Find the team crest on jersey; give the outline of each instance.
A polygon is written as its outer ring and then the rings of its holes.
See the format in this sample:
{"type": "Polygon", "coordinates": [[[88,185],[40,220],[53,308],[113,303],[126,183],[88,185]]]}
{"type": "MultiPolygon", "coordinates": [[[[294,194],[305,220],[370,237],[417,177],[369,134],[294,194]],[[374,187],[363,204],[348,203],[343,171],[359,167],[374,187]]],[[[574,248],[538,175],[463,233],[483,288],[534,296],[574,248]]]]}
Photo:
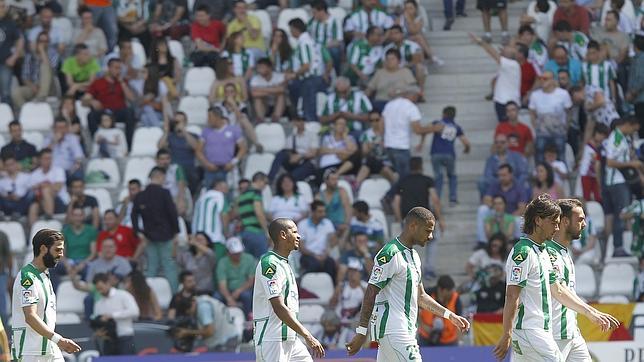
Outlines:
{"type": "Polygon", "coordinates": [[[24,287],[28,288],[32,286],[33,284],[32,280],[30,278],[26,278],[22,281],[21,285],[24,287]]]}
{"type": "Polygon", "coordinates": [[[35,298],[32,290],[26,290],[22,291],[22,304],[32,304],[36,302],[36,298],[35,298]]]}
{"type": "Polygon", "coordinates": [[[524,258],[522,254],[518,254],[512,259],[516,262],[520,262],[519,263],[524,261],[524,258]]]}
{"type": "Polygon", "coordinates": [[[376,282],[378,282],[382,274],[383,270],[381,267],[375,266],[374,267],[371,276],[371,281],[376,282]]]}
{"type": "Polygon", "coordinates": [[[278,285],[276,280],[269,280],[267,283],[270,296],[271,295],[275,295],[279,294],[279,290],[278,285]]]}
{"type": "Polygon", "coordinates": [[[510,277],[510,281],[515,282],[520,282],[522,267],[516,266],[512,268],[510,277]]]}
{"type": "Polygon", "coordinates": [[[386,263],[387,261],[386,255],[385,257],[384,255],[379,258],[378,259],[379,262],[382,263],[386,263]]]}

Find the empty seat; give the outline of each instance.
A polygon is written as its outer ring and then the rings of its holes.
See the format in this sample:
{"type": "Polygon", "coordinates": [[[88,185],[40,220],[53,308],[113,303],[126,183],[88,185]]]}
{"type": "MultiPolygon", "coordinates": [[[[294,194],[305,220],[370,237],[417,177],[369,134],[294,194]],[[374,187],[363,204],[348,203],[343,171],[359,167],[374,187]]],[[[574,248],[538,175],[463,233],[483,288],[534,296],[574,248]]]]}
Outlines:
{"type": "Polygon", "coordinates": [[[251,179],[253,175],[257,172],[263,172],[268,175],[271,166],[274,159],[274,155],[269,153],[265,153],[261,154],[253,153],[248,156],[246,160],[244,171],[244,178],[251,179]]]}
{"type": "Polygon", "coordinates": [[[385,179],[366,179],[361,185],[358,194],[358,199],[365,201],[372,208],[381,209],[382,207],[380,201],[385,195],[390,188],[390,183],[385,179]]]}
{"type": "Polygon", "coordinates": [[[163,277],[147,277],[146,280],[149,286],[155,293],[159,303],[162,309],[167,309],[169,305],[172,298],[172,293],[170,285],[167,279],[163,277]]]}
{"type": "Polygon", "coordinates": [[[14,120],[14,117],[13,112],[11,108],[8,104],[4,103],[0,103],[0,132],[8,132],[8,126],[10,122],[14,120]]]}
{"type": "Polygon", "coordinates": [[[208,96],[212,85],[216,78],[213,69],[209,67],[195,67],[188,69],[185,75],[184,89],[188,95],[197,96],[208,96]]]}
{"type": "Polygon", "coordinates": [[[286,140],[286,136],[283,128],[281,124],[277,123],[262,123],[255,126],[255,131],[259,142],[264,148],[264,152],[276,153],[280,151],[285,148],[286,140]]]}
{"type": "Polygon", "coordinates": [[[141,127],[136,129],[133,136],[132,147],[130,154],[130,156],[136,157],[147,156],[155,156],[158,149],[157,145],[159,140],[163,135],[163,130],[158,127],[141,127]]]}
{"type": "MultiPolygon", "coordinates": [[[[71,325],[80,324],[81,320],[78,314],[74,313],[64,313],[58,312],[56,316],[56,324],[59,325],[71,325]]],[[[65,296],[61,296],[59,297],[63,297],[65,296]]]]}
{"type": "Polygon", "coordinates": [[[298,181],[297,184],[298,191],[302,198],[308,205],[312,202],[314,198],[312,190],[310,185],[306,182],[302,181],[298,181]]]}
{"type": "Polygon", "coordinates": [[[95,197],[97,200],[100,213],[102,215],[106,210],[113,209],[113,205],[111,197],[109,192],[104,188],[85,188],[85,194],[91,196],[95,197]]]}
{"type": "Polygon", "coordinates": [[[635,272],[633,268],[630,264],[622,263],[616,264],[609,264],[605,266],[602,274],[599,293],[600,296],[613,295],[620,295],[629,296],[632,294],[633,286],[633,281],[635,278],[635,272]]]}
{"type": "Polygon", "coordinates": [[[31,244],[31,241],[37,232],[42,229],[52,229],[58,231],[62,231],[62,226],[61,222],[55,219],[49,220],[39,220],[34,223],[31,228],[30,233],[29,240],[29,244],[31,244]]]}
{"type": "Polygon", "coordinates": [[[302,299],[301,302],[306,301],[307,304],[327,304],[332,296],[334,291],[333,282],[330,276],[326,273],[307,273],[302,278],[300,284],[301,288],[305,289],[317,295],[319,298],[306,299],[302,299]]]}
{"type": "Polygon", "coordinates": [[[386,216],[382,210],[380,209],[374,209],[376,208],[368,210],[373,218],[381,223],[383,227],[383,234],[386,241],[390,238],[388,222],[387,221],[386,216]]]}
{"type": "Polygon", "coordinates": [[[626,296],[622,295],[607,295],[599,298],[598,303],[603,304],[628,304],[629,300],[626,296]]]}
{"type": "Polygon", "coordinates": [[[593,298],[596,294],[597,288],[595,275],[593,269],[589,265],[585,264],[577,264],[575,269],[576,285],[576,294],[587,299],[593,298]]]}
{"type": "Polygon", "coordinates": [[[57,299],[57,309],[56,309],[58,313],[75,313],[80,314],[84,312],[84,299],[88,293],[75,289],[71,281],[64,281],[59,284],[56,295],[60,296],[57,299]]]}
{"type": "Polygon", "coordinates": [[[33,131],[29,131],[27,132],[23,132],[22,138],[26,141],[32,144],[38,151],[42,149],[44,145],[45,140],[43,135],[41,132],[33,131]]]}
{"type": "Polygon", "coordinates": [[[313,324],[315,323],[319,323],[322,316],[326,309],[322,305],[316,304],[307,304],[301,306],[299,310],[298,318],[301,323],[309,323],[313,324]]]}
{"type": "Polygon", "coordinates": [[[38,130],[39,131],[50,131],[53,126],[54,116],[50,105],[45,102],[26,102],[20,110],[20,115],[19,119],[24,131],[38,130]]]}
{"type": "Polygon", "coordinates": [[[604,213],[602,205],[595,201],[588,201],[585,206],[587,211],[590,218],[593,222],[593,225],[596,231],[599,232],[603,230],[605,225],[604,222],[605,222],[604,217],[604,213]]]}
{"type": "Polygon", "coordinates": [[[88,183],[87,186],[90,187],[99,188],[103,187],[110,188],[117,188],[121,181],[119,167],[117,163],[114,159],[108,158],[101,158],[99,159],[90,159],[86,167],[86,173],[94,171],[99,171],[103,172],[107,175],[109,179],[105,182],[95,183],[88,183]]]}
{"type": "Polygon", "coordinates": [[[168,43],[169,50],[170,54],[182,64],[185,58],[185,54],[184,49],[180,41],[174,40],[169,40],[168,43]]]}
{"type": "Polygon", "coordinates": [[[178,107],[178,111],[184,112],[188,120],[188,124],[203,125],[207,125],[209,103],[207,98],[203,96],[186,96],[181,98],[178,107]]]}
{"type": "Polygon", "coordinates": [[[124,173],[123,181],[123,185],[127,186],[128,181],[132,179],[137,179],[143,184],[147,184],[149,178],[149,174],[152,169],[156,165],[154,159],[149,157],[143,157],[139,158],[132,158],[128,160],[124,173]]]}
{"type": "Polygon", "coordinates": [[[25,234],[24,230],[22,226],[19,222],[11,221],[4,222],[0,222],[0,231],[4,232],[8,238],[10,245],[11,252],[15,254],[24,251],[27,245],[25,238],[25,234]]]}
{"type": "Polygon", "coordinates": [[[248,13],[249,15],[253,15],[259,19],[261,26],[261,31],[262,35],[266,40],[270,40],[272,33],[272,22],[269,13],[265,10],[249,10],[248,13]]]}

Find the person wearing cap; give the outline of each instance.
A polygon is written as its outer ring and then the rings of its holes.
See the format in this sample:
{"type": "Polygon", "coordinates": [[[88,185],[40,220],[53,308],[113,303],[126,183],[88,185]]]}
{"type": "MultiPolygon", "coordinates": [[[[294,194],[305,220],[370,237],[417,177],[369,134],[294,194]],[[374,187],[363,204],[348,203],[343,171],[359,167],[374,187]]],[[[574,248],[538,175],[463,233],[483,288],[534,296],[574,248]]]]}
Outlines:
{"type": "Polygon", "coordinates": [[[251,254],[244,252],[244,246],[240,238],[236,237],[231,237],[225,242],[228,250],[228,255],[219,261],[216,272],[218,287],[218,292],[215,292],[215,297],[227,305],[232,307],[241,304],[243,310],[246,314],[250,313],[252,309],[253,291],[255,268],[257,261],[251,254]]]}
{"type": "Polygon", "coordinates": [[[204,185],[212,185],[213,181],[226,180],[228,172],[230,171],[242,161],[247,152],[247,146],[241,128],[237,125],[231,125],[223,115],[223,111],[218,107],[211,107],[208,111],[208,126],[202,130],[201,139],[196,151],[197,158],[201,163],[205,170],[203,181],[204,185]]]}
{"type": "MultiPolygon", "coordinates": [[[[346,280],[339,280],[338,283],[341,291],[336,309],[336,313],[340,316],[343,322],[349,322],[354,320],[358,314],[363,300],[365,291],[368,285],[366,281],[362,279],[364,268],[363,263],[358,259],[349,259],[347,266],[346,280]]],[[[349,339],[345,332],[345,338],[348,342],[349,339]]]]}

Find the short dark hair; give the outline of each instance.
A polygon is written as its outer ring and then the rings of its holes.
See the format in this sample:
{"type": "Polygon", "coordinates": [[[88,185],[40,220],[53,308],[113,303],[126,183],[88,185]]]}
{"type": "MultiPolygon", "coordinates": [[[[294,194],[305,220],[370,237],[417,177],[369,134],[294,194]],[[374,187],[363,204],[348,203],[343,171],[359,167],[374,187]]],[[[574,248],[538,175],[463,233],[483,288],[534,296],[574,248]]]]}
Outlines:
{"type": "Polygon", "coordinates": [[[380,27],[373,25],[372,25],[368,27],[365,35],[367,38],[374,33],[380,29],[380,27]]]}
{"type": "Polygon", "coordinates": [[[306,30],[306,25],[302,19],[298,18],[294,18],[289,21],[288,26],[293,28],[297,30],[301,33],[304,33],[306,30]]]}
{"type": "Polygon", "coordinates": [[[44,245],[48,249],[57,241],[61,240],[65,241],[62,232],[51,229],[41,229],[33,236],[32,242],[34,257],[38,256],[40,252],[40,248],[44,245]]]}
{"type": "Polygon", "coordinates": [[[423,166],[423,162],[422,157],[419,157],[415,156],[410,158],[410,170],[414,171],[418,171],[422,170],[423,166]]]}
{"type": "Polygon", "coordinates": [[[268,227],[269,235],[272,241],[277,245],[280,233],[288,228],[288,222],[294,222],[290,219],[286,218],[278,218],[270,222],[268,227]]]}
{"type": "Polygon", "coordinates": [[[140,187],[141,185],[142,187],[142,185],[139,179],[132,179],[128,181],[128,185],[136,185],[140,187]]]}
{"type": "Polygon", "coordinates": [[[353,233],[352,234],[352,235],[354,239],[358,237],[359,236],[363,236],[368,237],[368,234],[366,232],[362,231],[358,231],[353,233]]]}
{"type": "Polygon", "coordinates": [[[266,181],[268,178],[268,177],[265,173],[261,172],[256,172],[252,177],[252,182],[262,181],[266,181]]]}
{"type": "Polygon", "coordinates": [[[52,150],[49,148],[43,148],[38,154],[39,158],[40,157],[46,154],[52,154],[52,150]]]}
{"type": "Polygon", "coordinates": [[[183,270],[179,275],[179,279],[180,283],[182,283],[184,282],[186,277],[195,275],[191,271],[185,270],[183,270]]]}
{"type": "Polygon", "coordinates": [[[77,14],[78,14],[80,18],[83,14],[88,12],[93,14],[91,10],[88,6],[84,5],[81,6],[79,6],[77,10],[77,14]]]}
{"type": "Polygon", "coordinates": [[[444,107],[442,112],[444,116],[451,118],[454,118],[456,115],[456,109],[455,107],[450,105],[451,106],[448,106],[444,107]]]}
{"type": "Polygon", "coordinates": [[[493,200],[497,198],[500,198],[506,205],[507,203],[505,196],[501,195],[502,194],[498,194],[496,195],[492,198],[493,200]]]}
{"type": "Polygon", "coordinates": [[[509,101],[505,103],[505,107],[507,108],[509,106],[514,106],[518,109],[520,108],[518,104],[516,103],[518,102],[513,101],[509,101]]]}
{"type": "Polygon", "coordinates": [[[117,216],[117,213],[115,209],[107,209],[109,210],[104,210],[106,211],[102,214],[105,216],[109,214],[114,214],[112,215],[117,216]]]}
{"type": "Polygon", "coordinates": [[[94,284],[96,284],[99,282],[108,283],[109,281],[109,274],[105,273],[98,273],[96,274],[95,274],[92,280],[93,285],[94,284]]]}
{"type": "Polygon", "coordinates": [[[156,166],[154,167],[153,167],[149,174],[150,179],[151,178],[159,174],[166,175],[166,170],[160,167],[156,166]]]}
{"type": "Polygon", "coordinates": [[[157,151],[156,156],[156,158],[160,158],[158,157],[166,155],[172,156],[171,155],[170,151],[166,148],[161,148],[157,151]]]}
{"type": "Polygon", "coordinates": [[[397,30],[401,32],[403,32],[403,29],[400,25],[396,24],[392,26],[388,29],[391,31],[392,30],[397,30]]]}
{"type": "Polygon", "coordinates": [[[404,223],[406,224],[411,221],[420,221],[424,223],[435,222],[435,217],[431,211],[423,207],[413,207],[407,214],[404,219],[404,223]]]}
{"type": "Polygon", "coordinates": [[[265,58],[260,58],[256,63],[257,66],[261,65],[265,65],[272,69],[273,68],[273,64],[270,58],[264,57],[265,58]]]}
{"type": "Polygon", "coordinates": [[[108,67],[112,65],[112,64],[116,62],[120,63],[121,61],[122,60],[118,57],[113,57],[115,58],[110,58],[107,63],[107,65],[108,67]]]}
{"type": "Polygon", "coordinates": [[[571,32],[572,30],[571,24],[567,21],[565,20],[561,20],[557,22],[556,22],[553,27],[553,30],[559,32],[571,32]]]}
{"type": "Polygon", "coordinates": [[[623,117],[615,121],[615,126],[619,126],[627,124],[631,124],[632,125],[641,123],[640,122],[640,120],[636,117],[638,116],[625,116],[627,117],[623,117]]]}
{"type": "Polygon", "coordinates": [[[548,143],[544,148],[544,153],[553,153],[558,154],[558,150],[556,144],[552,143],[548,143]]]}
{"type": "Polygon", "coordinates": [[[593,131],[593,135],[597,134],[601,134],[606,135],[606,136],[610,134],[610,128],[604,124],[602,123],[595,123],[595,125],[593,131]]]}
{"type": "Polygon", "coordinates": [[[201,3],[195,10],[195,13],[200,11],[205,12],[209,14],[210,14],[210,7],[206,4],[201,3]]]}
{"type": "Polygon", "coordinates": [[[570,73],[566,67],[563,67],[559,69],[558,68],[557,75],[559,78],[560,74],[567,74],[565,75],[570,76],[570,73]]]}
{"type": "Polygon", "coordinates": [[[633,41],[633,44],[636,49],[640,51],[644,51],[644,35],[638,35],[640,34],[636,35],[633,41]]]}
{"type": "Polygon", "coordinates": [[[590,40],[587,45],[587,49],[601,50],[600,49],[600,43],[595,40],[590,40]]]}
{"type": "Polygon", "coordinates": [[[535,32],[533,28],[529,25],[521,25],[518,30],[518,34],[520,35],[527,32],[533,35],[535,35],[535,32]]]}
{"type": "Polygon", "coordinates": [[[367,214],[369,213],[369,206],[365,201],[359,200],[355,202],[354,202],[352,206],[353,209],[360,213],[367,214]]]}
{"type": "Polygon", "coordinates": [[[75,45],[73,50],[73,54],[75,54],[75,55],[84,50],[89,49],[87,45],[84,43],[79,43],[75,45]]]}
{"type": "Polygon", "coordinates": [[[386,57],[390,55],[395,55],[395,56],[399,61],[401,60],[401,56],[399,51],[395,48],[391,48],[385,52],[385,57],[386,57]]]}
{"type": "Polygon", "coordinates": [[[500,171],[502,169],[507,169],[512,175],[513,173],[513,168],[510,164],[506,163],[499,165],[497,171],[500,171]]]}
{"type": "Polygon", "coordinates": [[[293,184],[293,192],[294,194],[298,194],[297,182],[296,181],[293,177],[293,176],[288,173],[284,173],[277,179],[275,187],[275,194],[278,196],[284,196],[284,191],[282,185],[283,181],[288,178],[289,179],[290,179],[293,184]]]}
{"type": "Polygon", "coordinates": [[[620,19],[620,13],[618,11],[612,10],[608,10],[610,11],[607,11],[606,15],[610,14],[614,15],[618,23],[619,23],[620,19]]]}
{"type": "Polygon", "coordinates": [[[556,50],[563,50],[566,54],[567,56],[569,52],[567,48],[562,45],[556,45],[553,51],[556,50]]]}
{"type": "Polygon", "coordinates": [[[528,46],[519,43],[516,47],[517,47],[517,51],[525,58],[527,59],[529,55],[529,50],[528,46]]]}
{"type": "Polygon", "coordinates": [[[319,207],[325,207],[326,209],[326,206],[322,201],[318,200],[314,200],[310,205],[310,209],[312,212],[316,210],[319,207]]]}
{"type": "Polygon", "coordinates": [[[16,126],[21,127],[21,123],[17,120],[15,120],[11,121],[8,125],[8,127],[10,130],[12,126],[13,127],[16,126]]]}
{"type": "Polygon", "coordinates": [[[561,209],[549,194],[541,194],[529,202],[524,213],[524,223],[523,230],[525,234],[531,234],[535,231],[536,225],[536,218],[554,218],[561,215],[561,209]]]}
{"type": "Polygon", "coordinates": [[[577,199],[572,198],[570,199],[561,199],[557,200],[557,203],[561,210],[561,217],[565,217],[569,219],[571,219],[572,215],[572,211],[575,207],[579,207],[583,209],[583,205],[581,201],[577,199]]]}
{"type": "Polygon", "coordinates": [[[325,0],[314,0],[311,4],[311,8],[316,10],[321,11],[328,12],[328,6],[325,0]]]}
{"type": "Polygon", "coordinates": [[[443,289],[446,290],[453,290],[455,287],[455,283],[453,279],[448,275],[442,275],[438,278],[437,283],[437,288],[443,289]]]}

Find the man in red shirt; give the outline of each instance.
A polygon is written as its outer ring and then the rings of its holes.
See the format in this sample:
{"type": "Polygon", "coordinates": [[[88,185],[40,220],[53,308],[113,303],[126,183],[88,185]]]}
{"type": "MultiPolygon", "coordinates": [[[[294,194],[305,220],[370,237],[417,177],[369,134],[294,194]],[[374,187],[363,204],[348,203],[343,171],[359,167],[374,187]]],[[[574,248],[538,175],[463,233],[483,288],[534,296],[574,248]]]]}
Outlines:
{"type": "Polygon", "coordinates": [[[506,104],[506,110],[507,120],[503,122],[499,122],[496,128],[495,135],[503,134],[507,136],[508,140],[508,149],[520,153],[528,158],[534,153],[534,143],[532,130],[527,126],[518,120],[519,112],[519,107],[515,102],[511,101],[506,104]]]}
{"type": "Polygon", "coordinates": [[[537,76],[538,75],[534,65],[528,60],[529,54],[529,49],[525,44],[518,43],[516,46],[518,51],[517,52],[517,61],[519,62],[521,69],[521,79],[520,92],[522,103],[526,105],[528,104],[530,92],[532,91],[536,84],[537,76]]]}
{"type": "Polygon", "coordinates": [[[574,31],[580,31],[589,36],[590,24],[590,16],[589,11],[585,8],[576,4],[574,0],[559,0],[559,6],[555,12],[552,24],[556,24],[563,20],[568,21],[574,31]]]}
{"type": "Polygon", "coordinates": [[[113,58],[108,61],[107,70],[104,76],[95,80],[90,85],[83,98],[84,105],[92,108],[88,116],[88,127],[92,135],[96,132],[103,112],[110,111],[116,121],[125,123],[126,127],[126,139],[130,148],[136,121],[127,103],[129,101],[134,101],[136,97],[135,93],[129,88],[128,81],[122,77],[121,69],[123,64],[119,58],[113,58]]]}
{"type": "Polygon", "coordinates": [[[116,244],[116,254],[131,260],[136,260],[144,250],[144,246],[136,236],[131,228],[121,225],[119,225],[117,216],[114,210],[105,211],[103,220],[104,230],[98,234],[96,248],[99,253],[100,252],[103,240],[108,239],[114,240],[116,244]]]}
{"type": "Polygon", "coordinates": [[[196,49],[191,56],[191,60],[195,66],[212,66],[213,68],[218,55],[222,48],[222,42],[224,38],[226,29],[225,25],[221,21],[211,19],[209,12],[209,7],[206,5],[200,5],[195,12],[195,19],[191,26],[191,37],[195,45],[196,49]]]}

